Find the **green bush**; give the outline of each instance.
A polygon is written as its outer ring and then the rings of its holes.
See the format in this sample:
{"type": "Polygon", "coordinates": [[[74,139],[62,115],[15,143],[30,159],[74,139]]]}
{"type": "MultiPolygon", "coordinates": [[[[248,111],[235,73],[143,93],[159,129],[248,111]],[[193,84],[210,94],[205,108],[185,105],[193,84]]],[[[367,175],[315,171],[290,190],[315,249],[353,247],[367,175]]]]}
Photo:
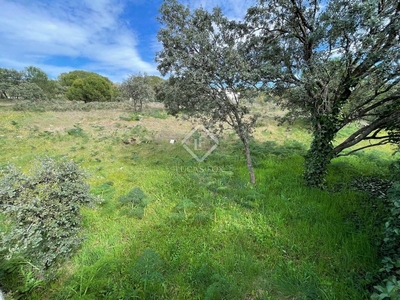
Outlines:
{"type": "Polygon", "coordinates": [[[54,100],[42,101],[36,101],[16,100],[12,102],[16,103],[11,107],[15,111],[32,111],[36,112],[38,111],[42,112],[47,111],[57,111],[61,112],[68,111],[80,111],[103,110],[119,109],[126,110],[130,110],[131,108],[129,102],[90,102],[86,103],[77,101],[68,101],[61,99],[52,99],[54,100]]]}
{"type": "MultiPolygon", "coordinates": [[[[26,285],[28,278],[44,279],[54,274],[54,267],[70,256],[78,247],[82,239],[81,232],[81,223],[80,206],[85,205],[92,205],[98,200],[89,193],[89,186],[85,181],[86,177],[84,173],[75,162],[65,159],[58,161],[51,158],[44,158],[39,161],[32,174],[26,175],[14,166],[9,166],[3,170],[0,180],[0,217],[3,221],[0,226],[0,282],[6,283],[5,289],[26,292],[29,288],[24,290],[20,287],[26,285]],[[22,282],[15,282],[9,278],[22,278],[22,282]]],[[[35,286],[36,280],[31,280],[35,286]]]]}
{"type": "Polygon", "coordinates": [[[400,300],[400,181],[399,183],[400,173],[399,162],[395,162],[392,167],[394,181],[391,187],[387,192],[387,207],[389,212],[389,216],[386,220],[384,230],[384,236],[381,248],[383,266],[380,271],[381,273],[381,283],[375,286],[374,287],[376,291],[371,297],[371,299],[391,299],[400,300]]]}
{"type": "Polygon", "coordinates": [[[112,99],[112,83],[107,79],[101,76],[97,75],[92,75],[82,79],[80,77],[74,81],[70,88],[67,89],[66,95],[67,99],[72,100],[84,101],[85,103],[89,102],[100,101],[98,102],[111,101],[112,99]]]}

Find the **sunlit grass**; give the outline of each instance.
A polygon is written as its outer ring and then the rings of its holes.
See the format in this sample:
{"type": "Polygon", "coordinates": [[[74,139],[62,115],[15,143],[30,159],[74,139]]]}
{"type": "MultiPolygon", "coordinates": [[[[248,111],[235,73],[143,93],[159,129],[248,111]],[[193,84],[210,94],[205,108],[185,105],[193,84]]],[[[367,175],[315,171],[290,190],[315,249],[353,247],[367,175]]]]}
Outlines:
{"type": "Polygon", "coordinates": [[[258,134],[252,146],[257,180],[257,186],[249,186],[247,170],[240,144],[227,134],[217,149],[202,163],[197,163],[179,143],[169,144],[170,136],[156,134],[167,127],[174,130],[178,139],[191,130],[191,125],[171,118],[144,118],[140,124],[149,131],[138,131],[138,121],[120,119],[121,112],[111,112],[109,116],[102,110],[97,118],[93,111],[86,118],[84,112],[70,120],[60,117],[63,113],[32,113],[0,112],[0,166],[11,162],[27,170],[37,155],[68,156],[76,161],[91,174],[90,182],[93,193],[102,197],[105,201],[96,209],[82,209],[86,238],[80,250],[62,269],[58,280],[40,288],[32,295],[32,299],[363,299],[368,297],[368,280],[380,267],[376,243],[379,239],[380,213],[379,203],[373,207],[362,193],[349,190],[348,185],[353,179],[362,176],[386,176],[390,155],[371,150],[351,157],[337,159],[332,162],[328,178],[329,188],[324,191],[304,187],[302,178],[304,155],[310,139],[309,133],[296,126],[289,131],[273,122],[265,124],[267,134],[258,134]],[[117,198],[138,187],[150,198],[142,219],[133,218],[121,213],[117,198]],[[150,138],[148,143],[123,143],[134,131],[135,137],[142,135],[150,138]],[[79,125],[83,134],[72,134],[67,131],[79,125]],[[58,130],[50,130],[53,121],[58,130]]]}

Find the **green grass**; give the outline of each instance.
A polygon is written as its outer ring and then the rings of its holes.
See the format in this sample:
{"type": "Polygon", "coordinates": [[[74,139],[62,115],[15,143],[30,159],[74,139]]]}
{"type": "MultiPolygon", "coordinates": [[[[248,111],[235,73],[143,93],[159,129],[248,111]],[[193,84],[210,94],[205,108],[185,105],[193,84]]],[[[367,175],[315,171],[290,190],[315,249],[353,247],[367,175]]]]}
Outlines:
{"type": "Polygon", "coordinates": [[[160,128],[179,122],[153,111],[142,121],[102,111],[95,115],[85,115],[62,124],[58,122],[61,113],[32,113],[0,111],[0,167],[10,162],[28,170],[36,155],[70,156],[91,174],[90,182],[93,193],[102,197],[105,201],[96,209],[82,209],[86,238],[80,250],[60,270],[59,279],[36,289],[30,297],[34,299],[367,299],[370,280],[380,267],[377,244],[380,238],[381,210],[379,203],[366,202],[365,194],[347,189],[348,184],[355,178],[362,176],[387,176],[388,152],[367,151],[358,155],[336,160],[331,165],[328,179],[329,187],[326,191],[306,188],[302,181],[303,159],[310,136],[298,126],[289,133],[271,121],[267,124],[268,132],[287,134],[287,138],[276,138],[271,134],[258,136],[252,147],[258,185],[250,186],[242,149],[235,139],[227,134],[220,145],[203,163],[197,163],[183,148],[180,143],[169,144],[169,140],[156,139],[155,129],[149,129],[145,120],[159,122],[160,128]],[[142,218],[130,217],[117,200],[138,187],[147,196],[142,218]],[[122,142],[132,136],[139,137],[140,142],[127,145],[122,142]]]}

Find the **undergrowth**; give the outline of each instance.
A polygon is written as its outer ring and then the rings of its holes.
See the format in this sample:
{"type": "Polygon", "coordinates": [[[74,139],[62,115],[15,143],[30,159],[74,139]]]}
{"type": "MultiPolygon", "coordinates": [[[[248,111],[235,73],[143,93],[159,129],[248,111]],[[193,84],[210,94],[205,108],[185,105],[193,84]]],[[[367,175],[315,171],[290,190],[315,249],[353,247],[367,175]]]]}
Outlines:
{"type": "Polygon", "coordinates": [[[382,239],[382,217],[386,211],[381,202],[367,200],[365,192],[357,190],[350,184],[363,175],[388,178],[390,161],[377,154],[372,160],[369,152],[332,161],[328,179],[329,188],[323,191],[304,187],[302,176],[307,136],[299,130],[297,140],[252,142],[252,150],[258,185],[248,185],[248,176],[240,144],[231,138],[221,138],[219,147],[202,163],[196,162],[181,144],[155,140],[151,132],[134,120],[124,121],[134,123],[114,131],[97,127],[90,131],[81,125],[85,138],[81,137],[76,126],[68,124],[67,128],[73,132],[46,133],[42,130],[24,126],[21,115],[16,114],[11,117],[20,127],[10,123],[11,119],[3,121],[5,125],[0,137],[0,147],[4,154],[0,161],[0,166],[10,159],[25,169],[32,156],[41,153],[56,155],[68,155],[91,173],[91,192],[105,200],[97,210],[82,208],[83,224],[87,234],[80,250],[59,270],[57,279],[31,288],[30,299],[369,299],[371,285],[378,276],[381,261],[378,242],[382,239]],[[128,138],[146,139],[150,142],[123,144],[128,138]],[[30,138],[17,140],[17,135],[30,138]],[[18,147],[18,158],[13,154],[18,147]]]}

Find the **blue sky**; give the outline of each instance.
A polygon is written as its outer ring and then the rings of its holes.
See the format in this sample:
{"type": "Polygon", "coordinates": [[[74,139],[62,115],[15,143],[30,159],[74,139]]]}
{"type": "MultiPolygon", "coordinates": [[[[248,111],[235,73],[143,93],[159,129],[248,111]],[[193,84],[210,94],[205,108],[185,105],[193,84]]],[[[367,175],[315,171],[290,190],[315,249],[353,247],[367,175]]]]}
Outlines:
{"type": "MultiPolygon", "coordinates": [[[[159,75],[154,61],[155,53],[161,49],[161,45],[157,41],[156,35],[160,25],[156,19],[162,0],[14,0],[0,0],[0,67],[21,70],[25,67],[33,65],[42,69],[52,78],[56,78],[60,73],[79,69],[98,73],[108,77],[115,82],[120,82],[130,74],[145,73],[152,75],[159,75]]],[[[200,7],[210,10],[216,6],[220,6],[225,14],[231,18],[238,19],[243,17],[248,7],[256,1],[250,0],[180,0],[192,9],[200,7]]]]}

